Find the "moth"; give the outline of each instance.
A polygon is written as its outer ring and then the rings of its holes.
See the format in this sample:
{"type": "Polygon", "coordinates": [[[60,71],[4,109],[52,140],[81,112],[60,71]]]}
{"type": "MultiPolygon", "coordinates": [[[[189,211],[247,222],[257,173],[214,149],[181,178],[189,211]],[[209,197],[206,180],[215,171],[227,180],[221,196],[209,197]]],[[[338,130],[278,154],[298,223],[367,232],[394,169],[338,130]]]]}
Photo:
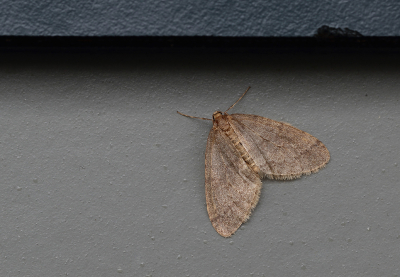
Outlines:
{"type": "Polygon", "coordinates": [[[223,237],[230,237],[243,223],[247,221],[252,211],[258,203],[262,184],[260,179],[265,178],[281,180],[290,180],[316,172],[327,164],[330,158],[329,152],[323,143],[313,136],[288,124],[263,117],[249,114],[228,114],[227,112],[237,104],[248,91],[250,86],[237,101],[223,113],[219,110],[213,113],[212,119],[191,116],[178,112],[179,114],[187,117],[213,121],[213,126],[208,136],[205,157],[205,190],[208,215],[215,230],[223,237]]]}

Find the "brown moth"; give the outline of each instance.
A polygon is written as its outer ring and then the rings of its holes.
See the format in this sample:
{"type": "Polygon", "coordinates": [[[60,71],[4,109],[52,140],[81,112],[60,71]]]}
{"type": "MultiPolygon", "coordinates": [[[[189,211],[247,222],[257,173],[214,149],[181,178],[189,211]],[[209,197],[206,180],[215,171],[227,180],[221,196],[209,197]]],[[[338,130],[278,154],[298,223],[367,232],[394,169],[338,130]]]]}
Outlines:
{"type": "Polygon", "coordinates": [[[227,111],[234,107],[248,91],[250,86],[241,97],[224,113],[217,111],[213,113],[213,119],[201,118],[178,113],[187,117],[213,121],[213,126],[208,137],[205,158],[205,185],[207,209],[211,223],[217,232],[224,237],[230,237],[248,218],[258,202],[262,184],[261,179],[265,177],[270,179],[289,180],[316,172],[327,164],[330,158],[329,150],[316,138],[288,124],[259,116],[247,114],[228,114],[227,111]]]}

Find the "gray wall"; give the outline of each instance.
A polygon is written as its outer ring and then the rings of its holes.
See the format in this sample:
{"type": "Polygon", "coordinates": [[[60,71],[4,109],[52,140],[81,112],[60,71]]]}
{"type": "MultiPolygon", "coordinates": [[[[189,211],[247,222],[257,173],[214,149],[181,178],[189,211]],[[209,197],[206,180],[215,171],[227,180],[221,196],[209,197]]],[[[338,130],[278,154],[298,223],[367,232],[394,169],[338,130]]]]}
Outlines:
{"type": "Polygon", "coordinates": [[[400,136],[400,55],[390,54],[278,53],[168,53],[57,53],[2,53],[0,67],[0,276],[396,276],[400,274],[400,172],[399,168],[400,136]],[[186,118],[176,114],[176,110],[196,116],[209,117],[215,110],[228,108],[249,85],[253,88],[230,112],[255,114],[290,123],[320,139],[330,149],[331,159],[326,168],[315,174],[291,181],[264,180],[260,202],[249,220],[229,240],[219,236],[212,227],[206,211],[204,188],[204,153],[211,122],[186,118]]]}
{"type": "Polygon", "coordinates": [[[400,2],[395,0],[371,1],[316,0],[310,1],[293,0],[255,1],[206,1],[202,0],[180,1],[163,1],[157,0],[141,1],[113,0],[109,1],[49,0],[24,0],[14,1],[0,0],[0,35],[33,36],[312,36],[320,26],[327,25],[334,27],[349,28],[367,36],[400,36],[400,2]]]}

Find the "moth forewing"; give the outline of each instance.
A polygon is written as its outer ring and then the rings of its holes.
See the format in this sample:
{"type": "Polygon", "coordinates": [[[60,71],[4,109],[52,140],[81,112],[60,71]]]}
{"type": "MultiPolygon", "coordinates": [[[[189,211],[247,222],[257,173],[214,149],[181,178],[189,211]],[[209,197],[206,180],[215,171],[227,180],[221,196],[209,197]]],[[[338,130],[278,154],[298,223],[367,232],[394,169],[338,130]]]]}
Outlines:
{"type": "Polygon", "coordinates": [[[272,179],[284,180],[298,178],[302,175],[316,172],[328,162],[330,158],[328,149],[317,139],[311,135],[288,124],[270,119],[254,115],[238,114],[232,114],[230,123],[247,151],[254,160],[256,164],[260,167],[261,175],[272,179]]]}
{"type": "MultiPolygon", "coordinates": [[[[205,185],[207,209],[211,223],[217,232],[224,237],[229,237],[246,221],[257,204],[260,194],[262,177],[283,180],[298,178],[302,175],[316,172],[327,164],[330,158],[328,149],[315,137],[288,124],[259,116],[244,114],[230,114],[217,111],[213,115],[213,126],[208,137],[205,158],[205,185]]],[[[246,91],[228,110],[232,108],[248,91],[249,87],[246,91]]],[[[199,118],[187,115],[177,112],[182,115],[193,118],[199,118]]],[[[210,120],[206,118],[199,119],[210,120]]]]}
{"type": "Polygon", "coordinates": [[[225,237],[231,236],[240,226],[244,222],[249,218],[251,211],[257,204],[261,187],[261,181],[257,173],[253,171],[240,155],[226,135],[219,129],[213,128],[210,132],[207,143],[205,165],[205,182],[207,209],[211,223],[218,233],[225,237]]]}

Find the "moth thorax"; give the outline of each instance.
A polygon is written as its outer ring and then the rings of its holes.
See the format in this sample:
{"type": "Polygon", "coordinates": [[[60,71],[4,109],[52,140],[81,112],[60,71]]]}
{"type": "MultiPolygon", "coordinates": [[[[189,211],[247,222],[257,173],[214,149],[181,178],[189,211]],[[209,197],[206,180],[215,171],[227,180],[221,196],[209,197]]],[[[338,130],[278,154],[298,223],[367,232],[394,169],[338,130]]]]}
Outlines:
{"type": "Polygon", "coordinates": [[[213,113],[213,116],[214,128],[218,128],[224,131],[226,131],[231,128],[230,127],[230,126],[226,119],[226,115],[223,115],[222,112],[218,111],[217,111],[213,113]]]}

